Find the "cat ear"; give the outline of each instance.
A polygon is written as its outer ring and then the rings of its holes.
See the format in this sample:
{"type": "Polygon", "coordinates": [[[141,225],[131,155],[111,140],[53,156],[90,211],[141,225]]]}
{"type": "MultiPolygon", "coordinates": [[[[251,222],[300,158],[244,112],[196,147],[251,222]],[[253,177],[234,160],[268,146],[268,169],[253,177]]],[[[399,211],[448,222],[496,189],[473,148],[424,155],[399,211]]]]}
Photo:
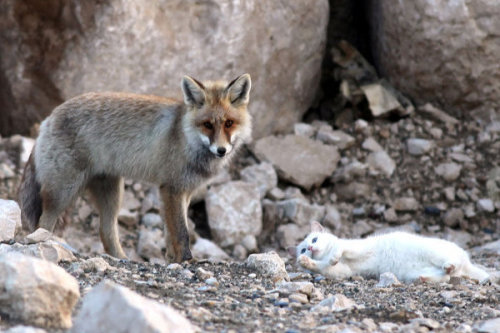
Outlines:
{"type": "Polygon", "coordinates": [[[324,229],[322,225],[317,221],[311,221],[310,226],[311,224],[311,232],[324,232],[324,229]]]}
{"type": "Polygon", "coordinates": [[[287,250],[289,254],[290,255],[294,258],[296,258],[297,255],[296,248],[295,246],[291,246],[287,248],[287,250]]]}

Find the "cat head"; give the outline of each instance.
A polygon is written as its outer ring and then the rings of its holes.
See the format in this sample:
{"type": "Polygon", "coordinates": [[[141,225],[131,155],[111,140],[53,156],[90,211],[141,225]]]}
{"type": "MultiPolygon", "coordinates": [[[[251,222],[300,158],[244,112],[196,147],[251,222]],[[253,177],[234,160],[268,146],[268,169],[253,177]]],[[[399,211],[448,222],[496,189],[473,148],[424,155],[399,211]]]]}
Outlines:
{"type": "Polygon", "coordinates": [[[311,221],[311,233],[307,235],[305,239],[297,246],[288,248],[289,254],[297,258],[301,255],[305,255],[313,259],[320,260],[326,253],[335,243],[337,237],[329,233],[320,223],[316,221],[311,221]]]}

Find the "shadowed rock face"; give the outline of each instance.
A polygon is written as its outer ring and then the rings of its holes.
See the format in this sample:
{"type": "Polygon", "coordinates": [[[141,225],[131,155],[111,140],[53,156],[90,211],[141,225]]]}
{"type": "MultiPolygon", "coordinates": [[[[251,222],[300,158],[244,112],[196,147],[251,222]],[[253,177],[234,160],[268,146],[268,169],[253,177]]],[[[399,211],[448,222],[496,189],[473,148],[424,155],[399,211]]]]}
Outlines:
{"type": "Polygon", "coordinates": [[[418,0],[409,2],[384,0],[385,1],[371,1],[370,16],[374,59],[381,75],[390,79],[397,89],[410,96],[419,104],[430,102],[457,116],[471,112],[475,116],[489,120],[500,108],[500,74],[498,60],[500,49],[498,34],[500,27],[500,3],[496,1],[479,0],[463,1],[442,1],[418,0]]]}
{"type": "Polygon", "coordinates": [[[136,3],[124,0],[101,1],[51,0],[25,1],[5,0],[0,3],[0,98],[1,116],[0,134],[4,136],[16,133],[27,134],[32,123],[43,119],[56,105],[69,98],[88,91],[128,91],[181,98],[180,80],[185,73],[202,80],[223,78],[229,80],[245,72],[251,73],[253,81],[250,108],[254,116],[255,136],[260,137],[269,133],[286,131],[309,107],[317,89],[324,50],[328,17],[328,0],[308,2],[297,0],[283,2],[251,0],[236,5],[230,0],[207,1],[195,3],[178,0],[136,3]]]}

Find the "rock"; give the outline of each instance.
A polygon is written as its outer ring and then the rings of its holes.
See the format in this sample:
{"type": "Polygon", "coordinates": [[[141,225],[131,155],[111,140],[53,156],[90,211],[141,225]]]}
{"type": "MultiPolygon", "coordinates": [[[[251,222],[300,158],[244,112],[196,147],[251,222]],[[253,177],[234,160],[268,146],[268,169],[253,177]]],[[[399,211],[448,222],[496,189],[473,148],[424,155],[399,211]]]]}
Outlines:
{"type": "Polygon", "coordinates": [[[308,138],[303,136],[292,135],[288,135],[283,137],[270,136],[261,139],[256,142],[252,149],[254,153],[260,160],[271,162],[276,169],[280,178],[302,187],[307,190],[318,186],[335,171],[340,156],[336,148],[308,138]]]}
{"type": "Polygon", "coordinates": [[[208,259],[216,261],[226,261],[230,259],[229,255],[221,249],[221,248],[211,241],[200,237],[196,240],[195,244],[191,248],[193,257],[198,260],[208,259]]]}
{"type": "Polygon", "coordinates": [[[416,211],[418,210],[420,205],[416,199],[411,197],[403,197],[395,199],[393,207],[397,211],[416,211]]]}
{"type": "Polygon", "coordinates": [[[245,248],[246,250],[250,252],[254,252],[258,251],[257,239],[256,238],[254,235],[247,235],[242,239],[241,243],[245,248]]]}
{"type": "Polygon", "coordinates": [[[393,173],[396,167],[395,163],[389,155],[384,151],[377,151],[369,154],[366,161],[370,167],[374,169],[383,173],[386,177],[390,177],[393,173]]]}
{"type": "Polygon", "coordinates": [[[239,243],[246,235],[259,235],[262,229],[262,209],[260,199],[260,192],[256,185],[240,181],[235,181],[210,188],[207,194],[206,201],[206,208],[209,226],[215,241],[223,247],[225,247],[239,243]]]}
{"type": "Polygon", "coordinates": [[[21,4],[14,0],[2,1],[0,20],[3,24],[0,72],[4,73],[2,80],[3,91],[10,91],[10,100],[3,98],[0,107],[3,111],[0,120],[0,133],[7,136],[15,132],[27,133],[32,123],[41,119],[55,106],[63,100],[87,91],[128,91],[181,97],[180,80],[184,74],[190,74],[201,80],[224,78],[230,80],[249,70],[253,78],[251,111],[254,115],[254,135],[260,137],[275,132],[285,132],[304,114],[314,101],[319,84],[326,39],[326,30],[329,18],[329,4],[327,0],[320,0],[311,5],[299,0],[293,0],[282,4],[252,0],[248,3],[236,3],[226,0],[196,4],[183,1],[134,4],[124,0],[113,0],[105,4],[62,3],[52,0],[43,4],[21,4]],[[269,89],[270,85],[281,88],[278,95],[274,89],[269,89]],[[29,16],[31,24],[26,26],[24,18],[29,16]],[[39,36],[51,36],[44,43],[39,36]],[[257,44],[260,52],[254,52],[257,44]],[[26,50],[20,54],[16,50],[26,50]]]}
{"type": "Polygon", "coordinates": [[[127,190],[125,190],[123,196],[123,202],[120,210],[133,211],[137,210],[141,208],[141,204],[140,202],[131,191],[127,190]]]}
{"type": "Polygon", "coordinates": [[[0,199],[0,242],[8,242],[14,239],[16,232],[21,229],[21,211],[17,202],[12,200],[8,200],[0,199]]]}
{"type": "Polygon", "coordinates": [[[482,333],[500,333],[500,318],[494,318],[496,319],[492,319],[486,320],[476,325],[474,325],[475,331],[475,332],[482,333]]]}
{"type": "Polygon", "coordinates": [[[490,117],[495,117],[494,112],[500,108],[500,73],[494,69],[498,64],[498,54],[500,54],[500,45],[496,40],[497,33],[500,29],[497,18],[500,14],[500,8],[495,1],[451,2],[437,2],[433,0],[419,0],[411,2],[375,1],[371,0],[368,4],[373,45],[373,53],[375,64],[381,76],[387,78],[401,92],[410,96],[418,104],[432,102],[457,116],[471,112],[475,114],[484,113],[486,122],[490,117]]]}
{"type": "Polygon", "coordinates": [[[447,211],[443,219],[444,224],[450,227],[454,227],[460,225],[460,224],[464,219],[464,213],[462,209],[458,208],[451,208],[451,209],[447,211]]]}
{"type": "Polygon", "coordinates": [[[1,332],[8,333],[45,333],[48,332],[43,329],[29,326],[19,325],[11,328],[1,332]]]}
{"type": "Polygon", "coordinates": [[[479,252],[495,254],[499,256],[500,256],[500,239],[486,244],[477,248],[477,249],[479,252]]]}
{"type": "Polygon", "coordinates": [[[15,177],[16,175],[16,174],[12,169],[10,166],[5,163],[0,163],[0,180],[5,179],[11,179],[15,177]]]}
{"type": "Polygon", "coordinates": [[[303,240],[308,233],[308,231],[304,228],[299,227],[296,223],[290,223],[288,224],[280,225],[276,231],[276,237],[282,249],[287,249],[288,247],[295,246],[301,241],[303,240]]]}
{"type": "Polygon", "coordinates": [[[337,169],[332,177],[333,183],[344,182],[349,182],[356,178],[360,178],[366,175],[367,165],[356,160],[352,161],[352,162],[337,169]]]}
{"type": "Polygon", "coordinates": [[[328,227],[334,230],[339,230],[342,226],[342,218],[338,210],[335,206],[331,205],[327,205],[326,208],[326,213],[324,218],[323,221],[324,226],[328,227]]]}
{"type": "Polygon", "coordinates": [[[316,128],[313,126],[309,124],[305,123],[295,123],[294,126],[294,133],[295,135],[304,136],[309,138],[313,138],[316,134],[316,128]]]}
{"type": "Polygon", "coordinates": [[[270,278],[274,282],[289,281],[288,273],[285,268],[285,265],[283,261],[276,252],[269,252],[267,253],[251,254],[248,258],[246,262],[247,266],[252,269],[256,270],[257,273],[265,277],[270,278]]]}
{"type": "Polygon", "coordinates": [[[357,307],[357,304],[352,300],[341,294],[337,294],[327,298],[323,300],[318,304],[310,309],[311,311],[323,313],[338,312],[351,309],[357,307]]]}
{"type": "Polygon", "coordinates": [[[292,282],[285,282],[285,281],[278,284],[276,289],[275,289],[270,292],[279,292],[280,295],[286,297],[292,294],[296,293],[300,293],[306,295],[310,297],[313,293],[315,289],[313,283],[304,281],[292,282]]]}
{"type": "Polygon", "coordinates": [[[363,141],[362,146],[363,149],[368,150],[373,152],[377,152],[382,151],[384,150],[382,146],[372,137],[369,137],[363,141]]]}
{"type": "Polygon", "coordinates": [[[70,262],[76,260],[76,258],[73,253],[74,249],[70,248],[67,244],[62,243],[52,240],[47,241],[29,245],[22,245],[18,243],[11,245],[4,244],[0,244],[0,254],[3,253],[15,252],[56,263],[58,263],[62,261],[66,261],[70,262]]]}
{"type": "Polygon", "coordinates": [[[407,140],[407,146],[408,152],[412,155],[422,155],[428,153],[434,146],[434,142],[432,141],[427,140],[418,138],[412,138],[407,140]]]}
{"type": "Polygon", "coordinates": [[[363,92],[368,100],[369,106],[371,112],[374,117],[378,117],[387,113],[391,111],[402,110],[403,108],[399,102],[396,96],[382,84],[378,83],[374,83],[372,84],[364,85],[360,87],[363,92]]]}
{"type": "Polygon", "coordinates": [[[138,213],[136,212],[132,212],[126,209],[121,208],[119,212],[118,217],[118,221],[122,224],[129,227],[132,227],[137,225],[138,217],[138,213]]]}
{"type": "Polygon", "coordinates": [[[379,278],[379,282],[376,285],[376,287],[381,288],[385,288],[399,286],[403,285],[401,283],[394,274],[390,272],[385,272],[387,273],[382,273],[379,278]]]}
{"type": "Polygon", "coordinates": [[[232,252],[232,256],[238,260],[244,260],[246,259],[248,255],[248,251],[247,250],[244,246],[240,244],[235,244],[232,252]]]}
{"type": "Polygon", "coordinates": [[[437,108],[433,105],[429,103],[426,103],[418,108],[419,112],[421,112],[425,114],[430,116],[436,120],[440,121],[446,124],[449,124],[454,125],[459,123],[459,120],[451,116],[445,112],[437,108]]]}
{"type": "Polygon", "coordinates": [[[354,145],[355,141],[355,138],[342,131],[338,130],[334,130],[330,125],[324,125],[319,128],[316,137],[317,140],[321,141],[326,144],[336,145],[341,150],[348,148],[354,145]]]}
{"type": "Polygon", "coordinates": [[[142,257],[147,259],[154,258],[164,258],[162,250],[166,247],[163,231],[159,229],[150,229],[142,227],[139,232],[139,236],[137,246],[137,254],[142,257]]]}
{"type": "Polygon", "coordinates": [[[71,332],[77,333],[112,332],[195,332],[195,329],[188,320],[184,317],[176,310],[169,306],[147,299],[132,291],[111,281],[105,280],[91,290],[83,299],[81,308],[76,318],[71,332]]]}
{"type": "Polygon", "coordinates": [[[395,222],[399,219],[398,218],[397,214],[394,208],[389,208],[383,213],[384,217],[384,219],[388,222],[395,222]]]}
{"type": "Polygon", "coordinates": [[[143,216],[141,221],[143,225],[149,228],[162,228],[164,223],[162,218],[159,214],[153,213],[148,213],[143,216]]]}
{"type": "Polygon", "coordinates": [[[499,188],[500,180],[500,167],[495,167],[488,172],[488,178],[486,182],[486,187],[488,195],[488,197],[495,201],[500,201],[500,186],[499,188]]]}
{"type": "Polygon", "coordinates": [[[247,182],[252,183],[258,186],[260,192],[261,198],[265,197],[266,193],[277,186],[278,180],[277,174],[273,167],[271,163],[263,162],[259,164],[247,167],[240,171],[240,175],[242,180],[247,182]]]}
{"type": "Polygon", "coordinates": [[[308,226],[312,220],[320,221],[321,222],[325,216],[326,208],[322,206],[315,204],[310,204],[307,200],[300,198],[290,199],[281,201],[277,203],[278,208],[281,212],[281,218],[284,218],[294,222],[300,226],[308,226]]]}
{"type": "Polygon", "coordinates": [[[73,308],[80,297],[78,281],[61,268],[50,262],[23,255],[18,253],[8,253],[0,255],[0,288],[2,292],[0,299],[0,312],[9,314],[10,319],[20,320],[24,323],[42,327],[66,329],[72,326],[71,316],[73,308]]]}
{"type": "Polygon", "coordinates": [[[43,228],[38,228],[32,233],[26,236],[25,239],[26,243],[31,244],[37,243],[44,242],[50,239],[55,236],[51,233],[51,232],[43,228]]]}
{"type": "Polygon", "coordinates": [[[481,199],[477,201],[477,207],[479,211],[492,212],[494,212],[495,208],[495,207],[492,200],[487,198],[485,199],[481,199]]]}
{"type": "Polygon", "coordinates": [[[463,230],[456,230],[449,228],[445,228],[442,238],[457,244],[458,245],[463,248],[468,248],[473,239],[472,235],[468,232],[463,230]]]}
{"type": "Polygon", "coordinates": [[[450,163],[443,163],[438,165],[435,169],[435,173],[440,176],[445,180],[451,182],[451,181],[455,181],[460,175],[461,169],[462,169],[461,165],[452,162],[450,163]]]}
{"type": "Polygon", "coordinates": [[[359,198],[363,198],[368,199],[373,193],[371,187],[367,184],[354,181],[346,184],[336,184],[334,190],[337,195],[340,199],[347,200],[354,200],[359,198]]]}
{"type": "Polygon", "coordinates": [[[196,270],[196,274],[197,278],[201,281],[203,281],[212,277],[213,277],[213,272],[208,271],[202,268],[203,267],[198,267],[196,270]]]}

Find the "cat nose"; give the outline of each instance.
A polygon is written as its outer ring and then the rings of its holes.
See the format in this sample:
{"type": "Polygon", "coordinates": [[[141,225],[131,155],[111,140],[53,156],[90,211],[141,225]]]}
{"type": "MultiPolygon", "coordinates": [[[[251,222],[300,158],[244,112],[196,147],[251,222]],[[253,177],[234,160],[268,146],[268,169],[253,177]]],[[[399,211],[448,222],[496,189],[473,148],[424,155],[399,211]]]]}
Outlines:
{"type": "Polygon", "coordinates": [[[312,251],[312,246],[308,246],[307,250],[308,249],[310,251],[312,251]]]}

